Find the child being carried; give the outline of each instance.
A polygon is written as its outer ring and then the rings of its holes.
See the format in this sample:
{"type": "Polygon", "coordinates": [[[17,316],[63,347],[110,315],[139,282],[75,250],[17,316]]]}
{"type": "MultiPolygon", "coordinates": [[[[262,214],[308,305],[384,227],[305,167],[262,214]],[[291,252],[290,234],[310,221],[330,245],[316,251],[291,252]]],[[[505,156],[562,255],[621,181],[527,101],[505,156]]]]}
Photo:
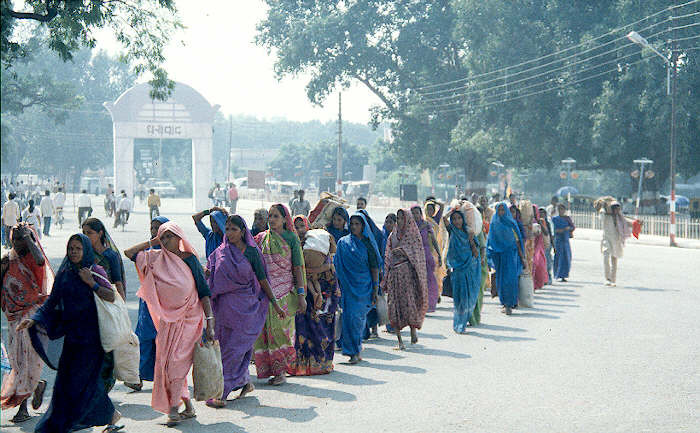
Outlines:
{"type": "Polygon", "coordinates": [[[319,281],[322,274],[332,269],[332,264],[328,264],[328,256],[335,254],[336,248],[335,242],[333,238],[326,230],[320,229],[315,229],[307,231],[303,247],[303,252],[306,268],[308,288],[314,299],[314,308],[317,314],[326,314],[330,305],[330,301],[326,295],[326,301],[324,306],[324,298],[319,281]]]}

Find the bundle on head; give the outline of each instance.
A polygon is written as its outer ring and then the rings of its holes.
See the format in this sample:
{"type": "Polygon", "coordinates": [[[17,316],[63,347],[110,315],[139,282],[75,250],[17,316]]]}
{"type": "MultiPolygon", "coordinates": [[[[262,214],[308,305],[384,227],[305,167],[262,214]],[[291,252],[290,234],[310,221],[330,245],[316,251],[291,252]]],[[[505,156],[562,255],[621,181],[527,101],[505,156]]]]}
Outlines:
{"type": "Polygon", "coordinates": [[[604,208],[606,213],[613,213],[611,208],[612,204],[618,202],[615,198],[611,196],[603,196],[594,201],[593,205],[597,212],[604,208]]]}
{"type": "Polygon", "coordinates": [[[530,223],[534,215],[533,207],[531,201],[527,200],[521,200],[519,204],[519,208],[521,215],[521,219],[524,224],[530,223]]]}
{"type": "Polygon", "coordinates": [[[349,206],[344,199],[329,192],[322,192],[319,201],[311,212],[309,216],[310,227],[313,229],[325,228],[331,221],[334,209],[341,206],[347,209],[349,206]]]}

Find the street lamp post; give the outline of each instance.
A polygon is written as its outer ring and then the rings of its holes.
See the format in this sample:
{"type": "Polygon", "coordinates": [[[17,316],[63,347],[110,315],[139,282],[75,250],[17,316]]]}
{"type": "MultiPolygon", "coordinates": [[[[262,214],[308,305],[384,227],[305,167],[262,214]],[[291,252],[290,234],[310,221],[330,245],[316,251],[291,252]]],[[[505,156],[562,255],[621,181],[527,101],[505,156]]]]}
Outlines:
{"type": "Polygon", "coordinates": [[[675,129],[675,100],[676,86],[677,64],[677,53],[672,49],[670,55],[671,59],[657,50],[643,37],[634,30],[627,34],[627,38],[634,43],[642,47],[649,49],[662,59],[666,65],[667,69],[667,94],[671,100],[670,150],[670,174],[671,192],[669,241],[671,246],[677,246],[675,239],[676,228],[675,219],[675,143],[676,136],[675,129]],[[673,80],[670,79],[672,74],[673,80]]]}
{"type": "MultiPolygon", "coordinates": [[[[571,173],[572,167],[576,162],[576,160],[570,157],[569,158],[562,160],[561,163],[565,165],[567,168],[567,180],[570,185],[571,183],[571,173]]],[[[569,205],[570,208],[571,206],[571,191],[570,189],[567,195],[567,201],[569,205]]]]}
{"type": "MultiPolygon", "coordinates": [[[[505,176],[502,172],[505,166],[499,161],[492,161],[491,164],[497,168],[497,170],[498,187],[503,190],[505,195],[505,176]],[[500,184],[503,179],[503,185],[500,184]]],[[[500,195],[500,190],[499,192],[499,197],[500,195]]]]}
{"type": "Polygon", "coordinates": [[[636,215],[639,215],[640,201],[642,190],[642,183],[644,176],[644,169],[646,164],[650,165],[654,162],[644,157],[644,158],[632,160],[636,164],[640,164],[641,168],[640,169],[638,186],[638,190],[636,202],[636,215]]]}

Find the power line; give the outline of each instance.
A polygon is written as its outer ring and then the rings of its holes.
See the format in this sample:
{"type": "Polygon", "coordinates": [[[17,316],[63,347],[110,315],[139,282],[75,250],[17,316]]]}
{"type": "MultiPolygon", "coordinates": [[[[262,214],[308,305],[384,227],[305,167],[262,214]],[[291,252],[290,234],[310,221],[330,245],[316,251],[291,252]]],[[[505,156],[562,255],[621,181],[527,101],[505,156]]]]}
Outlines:
{"type": "MultiPolygon", "coordinates": [[[[644,17],[634,22],[622,26],[589,40],[580,43],[562,50],[532,59],[513,65],[468,77],[414,88],[417,91],[425,89],[429,89],[467,81],[512,69],[538,61],[567,52],[585,45],[592,42],[613,34],[669,11],[677,9],[696,3],[700,0],[692,0],[680,5],[676,5],[666,8],[644,17]]],[[[669,21],[667,19],[661,22],[669,21]]]]}

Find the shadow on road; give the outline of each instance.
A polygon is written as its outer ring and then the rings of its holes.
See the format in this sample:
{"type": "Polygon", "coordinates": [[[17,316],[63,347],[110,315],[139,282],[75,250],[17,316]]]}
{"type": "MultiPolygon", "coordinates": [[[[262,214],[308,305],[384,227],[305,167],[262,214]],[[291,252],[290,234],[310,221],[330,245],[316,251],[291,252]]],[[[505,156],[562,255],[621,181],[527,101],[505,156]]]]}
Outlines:
{"type": "Polygon", "coordinates": [[[373,362],[367,362],[365,361],[360,363],[353,366],[353,367],[370,368],[386,371],[398,372],[412,374],[424,374],[428,371],[419,367],[391,364],[385,364],[373,362]]]}
{"type": "Polygon", "coordinates": [[[509,341],[533,341],[537,338],[530,337],[508,336],[498,335],[492,334],[488,334],[477,331],[472,331],[470,330],[467,335],[467,337],[471,336],[488,339],[498,342],[509,341]]]}
{"type": "Polygon", "coordinates": [[[485,329],[495,331],[518,332],[527,332],[527,330],[522,328],[513,327],[498,325],[486,324],[482,323],[475,328],[480,329],[485,329]]]}
{"type": "Polygon", "coordinates": [[[124,404],[122,402],[112,399],[115,406],[121,413],[124,418],[136,421],[144,421],[153,420],[163,416],[164,415],[156,411],[149,405],[145,405],[131,402],[124,404]]]}
{"type": "MultiPolygon", "coordinates": [[[[362,352],[362,358],[371,359],[377,359],[385,361],[392,361],[402,359],[405,357],[394,354],[382,351],[375,349],[371,347],[364,346],[362,352]]],[[[379,339],[369,340],[369,343],[383,341],[379,339]]],[[[396,343],[394,340],[394,346],[396,343]]]]}
{"type": "MultiPolygon", "coordinates": [[[[557,303],[541,302],[537,300],[535,301],[536,305],[543,306],[564,307],[571,307],[578,308],[581,306],[574,304],[565,304],[557,303]]],[[[544,298],[545,300],[549,300],[550,299],[544,298]]]]}
{"type": "Polygon", "coordinates": [[[280,387],[276,387],[276,390],[285,393],[297,395],[301,395],[323,399],[330,399],[335,401],[346,402],[356,401],[357,397],[353,394],[347,392],[326,388],[317,388],[302,384],[288,382],[288,384],[280,387]]]}
{"type": "MultiPolygon", "coordinates": [[[[360,386],[379,385],[386,384],[387,382],[383,380],[377,380],[336,370],[329,374],[325,375],[314,376],[314,379],[330,381],[346,385],[360,386]]],[[[337,359],[335,363],[338,363],[337,359]]]]}
{"type": "Polygon", "coordinates": [[[652,288],[633,286],[618,286],[616,287],[606,287],[606,289],[615,289],[632,290],[648,292],[661,292],[665,291],[674,292],[680,292],[680,290],[676,289],[670,289],[652,288]]]}
{"type": "Polygon", "coordinates": [[[548,314],[532,312],[527,312],[530,311],[535,310],[537,309],[528,309],[528,311],[521,310],[514,312],[512,317],[530,317],[546,319],[559,319],[559,316],[548,314]]]}
{"type": "Polygon", "coordinates": [[[204,431],[214,433],[243,433],[248,431],[245,428],[229,422],[223,422],[208,424],[203,424],[197,421],[197,419],[185,421],[178,425],[167,429],[178,431],[188,432],[197,431],[204,431]]]}
{"type": "MultiPolygon", "coordinates": [[[[312,406],[305,408],[288,408],[273,406],[261,405],[257,397],[241,399],[241,403],[231,408],[247,415],[243,419],[259,417],[284,419],[290,422],[297,423],[309,422],[317,417],[316,407],[312,406]]],[[[223,432],[232,430],[220,430],[223,432]]],[[[209,431],[208,425],[206,431],[209,431]]]]}

